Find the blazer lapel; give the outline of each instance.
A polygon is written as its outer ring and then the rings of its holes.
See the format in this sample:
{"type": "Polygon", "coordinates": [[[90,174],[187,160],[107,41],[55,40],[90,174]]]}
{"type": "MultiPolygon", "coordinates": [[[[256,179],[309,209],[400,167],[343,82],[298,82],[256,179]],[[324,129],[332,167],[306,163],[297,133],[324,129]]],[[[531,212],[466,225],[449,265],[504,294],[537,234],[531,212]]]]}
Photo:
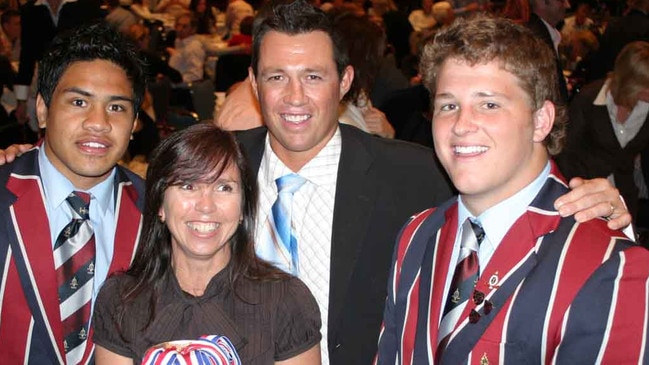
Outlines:
{"type": "Polygon", "coordinates": [[[371,169],[374,158],[362,142],[341,128],[342,148],[338,171],[337,185],[334,207],[332,234],[329,311],[329,334],[333,335],[340,319],[340,314],[344,305],[344,301],[352,271],[363,245],[375,202],[378,186],[374,182],[376,177],[371,169]]]}
{"type": "Polygon", "coordinates": [[[64,360],[63,338],[58,298],[58,286],[56,277],[52,275],[54,268],[53,250],[46,210],[44,204],[44,196],[39,174],[37,158],[38,153],[35,149],[30,156],[26,156],[17,161],[16,172],[9,177],[6,188],[17,197],[10,209],[10,213],[17,240],[11,242],[12,250],[25,294],[36,323],[45,323],[48,338],[56,357],[62,364],[64,360]]]}
{"type": "Polygon", "coordinates": [[[142,221],[142,215],[140,210],[137,205],[138,199],[142,200],[144,197],[139,195],[132,183],[123,171],[118,167],[115,179],[116,179],[115,189],[116,215],[117,222],[116,227],[113,258],[110,265],[109,272],[115,272],[127,269],[131,262],[137,249],[142,221]]]}
{"type": "MultiPolygon", "coordinates": [[[[419,293],[418,315],[415,319],[417,326],[413,358],[413,364],[434,362],[429,357],[429,345],[433,345],[435,349],[438,342],[439,326],[444,306],[443,300],[447,275],[449,274],[449,263],[451,259],[458,224],[457,219],[457,200],[453,199],[438,208],[440,213],[430,217],[419,230],[423,232],[434,232],[436,227],[441,227],[436,234],[429,238],[426,249],[423,254],[412,251],[413,255],[424,259],[417,263],[408,263],[404,259],[404,265],[416,265],[421,269],[420,280],[418,287],[419,293]]],[[[404,349],[413,346],[404,343],[404,349]]],[[[408,351],[404,351],[404,361],[405,355],[408,351]]]]}
{"type": "Polygon", "coordinates": [[[555,230],[559,225],[561,218],[552,206],[553,202],[567,190],[553,162],[552,171],[545,184],[526,212],[519,218],[509,230],[496,250],[477,283],[475,291],[485,296],[482,301],[470,300],[458,322],[447,347],[443,354],[442,363],[455,363],[467,357],[494,319],[507,303],[521,283],[537,264],[537,243],[539,238],[555,230]]]}

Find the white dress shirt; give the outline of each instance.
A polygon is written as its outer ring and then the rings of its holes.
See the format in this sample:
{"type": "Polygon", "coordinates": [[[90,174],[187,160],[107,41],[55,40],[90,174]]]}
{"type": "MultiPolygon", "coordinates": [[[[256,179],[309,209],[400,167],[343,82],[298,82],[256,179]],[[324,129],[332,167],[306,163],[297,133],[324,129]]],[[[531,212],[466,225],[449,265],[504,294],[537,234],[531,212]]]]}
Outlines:
{"type": "MultiPolygon", "coordinates": [[[[320,152],[296,173],[308,180],[294,195],[292,205],[292,221],[297,237],[300,272],[298,276],[312,292],[320,308],[322,319],[322,339],[321,343],[322,365],[328,364],[327,333],[332,229],[338,167],[341,153],[341,135],[339,127],[334,135],[320,152]]],[[[259,208],[257,217],[256,242],[263,238],[269,213],[278,193],[275,179],[294,172],[283,163],[271,149],[268,135],[265,142],[265,150],[258,173],[259,197],[259,208]]]]}

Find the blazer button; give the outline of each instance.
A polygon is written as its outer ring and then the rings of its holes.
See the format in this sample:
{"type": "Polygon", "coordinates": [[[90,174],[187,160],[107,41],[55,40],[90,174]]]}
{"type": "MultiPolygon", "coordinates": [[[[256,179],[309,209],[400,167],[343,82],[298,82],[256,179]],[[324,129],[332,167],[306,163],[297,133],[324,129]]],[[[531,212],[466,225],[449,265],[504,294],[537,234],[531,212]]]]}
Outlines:
{"type": "Polygon", "coordinates": [[[336,344],[334,348],[337,349],[341,347],[343,345],[339,343],[337,344],[336,344]]]}

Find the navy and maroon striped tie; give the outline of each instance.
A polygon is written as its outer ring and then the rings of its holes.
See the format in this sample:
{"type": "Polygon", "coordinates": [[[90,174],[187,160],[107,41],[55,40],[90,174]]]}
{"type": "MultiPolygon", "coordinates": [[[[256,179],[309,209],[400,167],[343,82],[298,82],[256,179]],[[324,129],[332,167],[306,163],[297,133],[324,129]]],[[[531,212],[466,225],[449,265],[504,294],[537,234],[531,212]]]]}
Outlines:
{"type": "Polygon", "coordinates": [[[83,358],[87,348],[92,295],[94,287],[95,237],[89,218],[89,212],[90,194],[74,191],[66,199],[74,214],[71,222],[66,225],[59,235],[54,246],[55,267],[59,286],[59,294],[60,310],[64,333],[64,346],[67,364],[78,364],[83,358]]]}
{"type": "Polygon", "coordinates": [[[450,286],[439,330],[439,337],[440,341],[437,350],[436,357],[439,361],[443,352],[446,347],[459,317],[465,306],[464,304],[471,298],[477,281],[479,276],[479,265],[478,254],[479,246],[485,235],[484,231],[480,225],[467,218],[462,227],[462,236],[460,250],[460,254],[450,286]]]}

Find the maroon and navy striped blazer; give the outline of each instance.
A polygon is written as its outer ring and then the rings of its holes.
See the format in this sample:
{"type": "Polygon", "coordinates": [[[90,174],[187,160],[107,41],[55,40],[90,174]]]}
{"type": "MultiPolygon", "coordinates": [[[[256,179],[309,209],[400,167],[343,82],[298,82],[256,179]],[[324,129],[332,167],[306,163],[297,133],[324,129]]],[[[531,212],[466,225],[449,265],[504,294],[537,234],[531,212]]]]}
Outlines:
{"type": "MultiPolygon", "coordinates": [[[[629,241],[619,232],[609,230],[604,220],[598,219],[580,224],[572,218],[561,218],[553,207],[555,199],[568,191],[565,182],[553,163],[550,176],[527,210],[509,230],[484,269],[475,289],[485,294],[485,301],[477,306],[470,300],[451,335],[451,340],[437,364],[649,364],[649,356],[646,352],[649,315],[649,251],[629,241]],[[468,316],[473,309],[481,316],[476,323],[471,323],[468,316]],[[487,302],[494,308],[486,313],[487,302]]],[[[457,200],[453,199],[436,209],[430,209],[413,216],[400,234],[395,250],[376,362],[380,364],[434,364],[435,359],[444,287],[457,228],[457,200]]]]}
{"type": "MultiPolygon", "coordinates": [[[[63,347],[63,331],[60,315],[57,284],[54,266],[53,251],[38,164],[38,149],[34,148],[12,163],[0,167],[0,363],[15,364],[65,364],[65,353],[63,347]]],[[[144,196],[142,180],[132,173],[118,166],[115,178],[116,228],[113,257],[108,274],[128,267],[133,257],[140,231],[144,196]]],[[[88,346],[83,360],[84,364],[92,362],[94,349],[92,342],[88,340],[88,346]]]]}

